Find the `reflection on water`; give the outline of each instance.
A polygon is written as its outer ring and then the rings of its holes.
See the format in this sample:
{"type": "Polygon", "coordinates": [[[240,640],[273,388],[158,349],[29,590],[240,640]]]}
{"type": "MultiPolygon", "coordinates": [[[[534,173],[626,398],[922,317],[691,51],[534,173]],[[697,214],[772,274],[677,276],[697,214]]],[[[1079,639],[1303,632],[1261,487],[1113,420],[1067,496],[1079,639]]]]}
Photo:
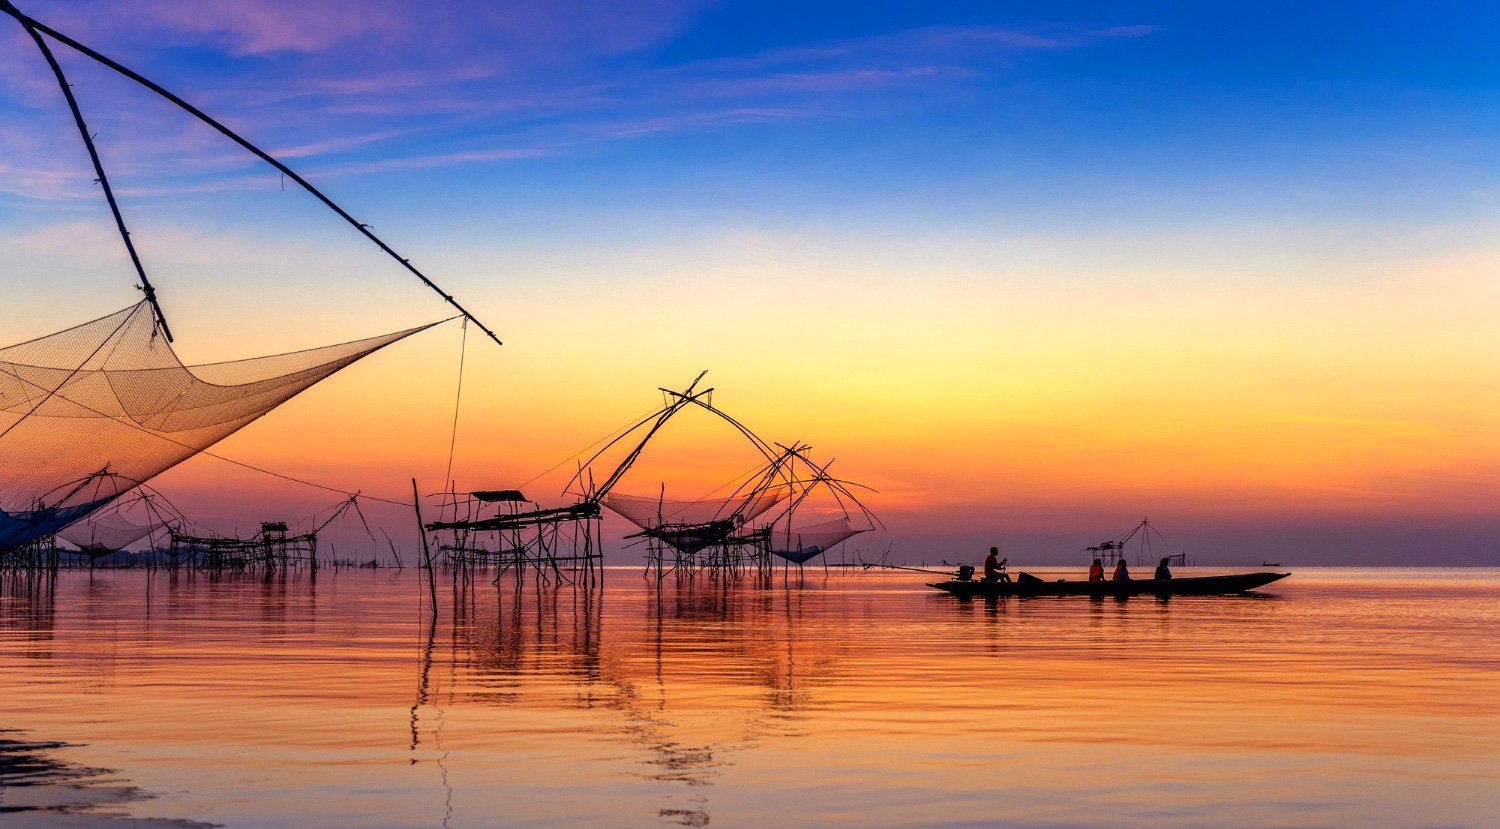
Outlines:
{"type": "Polygon", "coordinates": [[[53,582],[8,583],[0,595],[0,685],[10,725],[79,745],[56,750],[69,763],[122,769],[136,784],[164,796],[132,814],[168,812],[231,826],[751,826],[818,823],[834,826],[1486,826],[1500,804],[1500,658],[1490,644],[1500,616],[1500,571],[1304,570],[1263,597],[960,600],[928,590],[912,574],[809,574],[802,583],[769,588],[702,581],[650,590],[634,571],[610,570],[602,587],[586,591],[476,582],[441,592],[437,616],[418,613],[423,588],[413,572],[355,570],[258,578],[134,572],[63,573],[53,582]]]}
{"type": "Polygon", "coordinates": [[[168,819],[134,818],[117,813],[119,805],[147,800],[151,796],[118,778],[109,770],[85,767],[59,760],[55,755],[65,745],[25,740],[14,732],[0,730],[0,813],[8,827],[98,829],[208,829],[212,824],[168,819]]]}

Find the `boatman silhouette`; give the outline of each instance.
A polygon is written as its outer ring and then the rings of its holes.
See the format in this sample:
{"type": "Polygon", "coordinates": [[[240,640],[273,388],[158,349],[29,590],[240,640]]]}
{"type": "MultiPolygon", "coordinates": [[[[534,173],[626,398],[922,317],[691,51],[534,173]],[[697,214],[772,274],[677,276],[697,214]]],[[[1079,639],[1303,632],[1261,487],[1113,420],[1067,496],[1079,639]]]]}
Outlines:
{"type": "Polygon", "coordinates": [[[991,547],[984,564],[984,581],[989,582],[997,582],[1010,583],[1011,579],[1006,570],[1008,559],[998,559],[998,547],[991,547]]]}

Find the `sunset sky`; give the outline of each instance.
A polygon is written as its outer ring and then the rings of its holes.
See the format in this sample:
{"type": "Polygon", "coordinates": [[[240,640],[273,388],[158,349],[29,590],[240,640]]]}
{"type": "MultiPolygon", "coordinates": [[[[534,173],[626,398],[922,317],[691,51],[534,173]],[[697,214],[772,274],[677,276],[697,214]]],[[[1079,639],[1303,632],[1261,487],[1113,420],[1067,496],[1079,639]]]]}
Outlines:
{"type": "MultiPolygon", "coordinates": [[[[555,503],[573,454],[659,404],[658,386],[683,386],[705,368],[718,404],[771,440],[809,442],[841,475],[878,489],[869,502],[890,528],[865,546],[907,562],[981,555],[994,542],[1022,561],[1064,562],[1149,515],[1177,551],[1207,562],[1500,564],[1500,50],[1500,6],[1483,3],[1162,3],[337,2],[25,0],[18,7],[169,87],[295,166],[452,293],[507,342],[503,349],[469,331],[454,473],[461,489],[510,487],[555,503]]],[[[448,317],[443,302],[293,184],[151,94],[58,46],[187,363],[302,349],[448,317]]],[[[55,82],[20,26],[0,18],[0,341],[12,343],[110,313],[137,300],[133,275],[55,82]]],[[[403,498],[412,476],[441,488],[451,432],[462,331],[452,323],[376,354],[221,444],[225,456],[344,489],[403,498]]],[[[200,457],[158,479],[157,488],[220,529],[311,513],[338,498],[200,457]]],[[[621,488],[696,497],[755,462],[729,431],[688,416],[621,488]]],[[[375,506],[369,515],[406,533],[411,515],[375,506]]]]}

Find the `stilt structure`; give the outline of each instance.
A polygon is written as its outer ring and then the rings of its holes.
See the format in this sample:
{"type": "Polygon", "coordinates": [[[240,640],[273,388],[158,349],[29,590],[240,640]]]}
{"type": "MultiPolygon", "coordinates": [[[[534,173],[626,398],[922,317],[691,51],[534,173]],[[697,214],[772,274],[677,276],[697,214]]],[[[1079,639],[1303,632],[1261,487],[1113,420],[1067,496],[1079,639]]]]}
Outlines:
{"type": "Polygon", "coordinates": [[[55,535],[47,535],[29,539],[21,543],[0,547],[0,573],[19,574],[54,571],[59,567],[60,561],[55,535]]]}
{"type": "Polygon", "coordinates": [[[599,528],[601,513],[596,502],[585,501],[556,508],[544,508],[526,498],[519,490],[491,490],[443,494],[442,519],[427,524],[423,530],[440,533],[442,540],[438,547],[459,580],[471,580],[476,572],[490,570],[497,580],[509,573],[519,580],[530,574],[541,584],[592,583],[601,577],[603,552],[599,528]]]}
{"type": "MultiPolygon", "coordinates": [[[[307,530],[296,532],[287,521],[260,522],[258,531],[247,537],[207,532],[182,517],[168,525],[169,545],[167,549],[167,565],[173,568],[182,567],[219,573],[253,571],[267,575],[302,568],[316,572],[324,562],[320,560],[319,536],[335,521],[349,513],[356,515],[373,543],[374,538],[359,507],[357,495],[298,522],[294,525],[307,530]]],[[[336,568],[341,562],[335,558],[332,563],[336,568]]]]}
{"type": "Polygon", "coordinates": [[[169,560],[183,562],[195,568],[214,572],[260,570],[268,574],[303,565],[314,571],[318,568],[317,532],[289,535],[286,522],[263,522],[256,534],[248,538],[228,536],[194,536],[170,530],[169,560]]]}

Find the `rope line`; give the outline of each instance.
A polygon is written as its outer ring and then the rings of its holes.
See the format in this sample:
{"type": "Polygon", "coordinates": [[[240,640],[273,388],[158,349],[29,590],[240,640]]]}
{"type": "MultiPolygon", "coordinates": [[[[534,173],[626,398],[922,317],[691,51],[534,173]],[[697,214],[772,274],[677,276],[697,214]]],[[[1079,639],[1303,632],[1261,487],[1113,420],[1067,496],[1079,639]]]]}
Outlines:
{"type": "Polygon", "coordinates": [[[455,486],[452,482],[452,472],[459,421],[461,401],[462,396],[466,353],[468,318],[464,318],[461,328],[462,332],[457,384],[451,435],[447,464],[444,479],[445,486],[451,489],[455,486]]]}
{"type": "Polygon", "coordinates": [[[646,418],[660,410],[657,406],[633,419],[627,424],[599,438],[592,443],[560,461],[518,485],[518,488],[523,488],[552,472],[567,463],[580,457],[601,444],[614,439],[625,433],[641,426],[646,418]]]}

